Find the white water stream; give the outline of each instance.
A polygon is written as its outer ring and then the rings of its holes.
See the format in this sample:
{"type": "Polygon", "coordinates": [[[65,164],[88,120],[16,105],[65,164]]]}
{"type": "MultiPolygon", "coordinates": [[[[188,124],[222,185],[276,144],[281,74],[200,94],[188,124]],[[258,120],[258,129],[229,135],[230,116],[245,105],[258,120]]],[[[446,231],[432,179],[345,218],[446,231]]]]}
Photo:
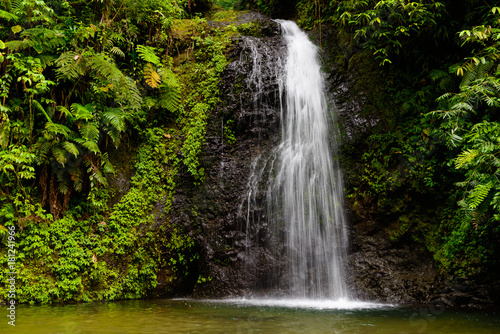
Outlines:
{"type": "MultiPolygon", "coordinates": [[[[349,298],[345,280],[345,268],[347,240],[346,224],[343,209],[343,186],[341,170],[336,159],[338,145],[330,143],[329,137],[333,123],[325,94],[325,86],[318,56],[318,49],[293,21],[276,20],[281,26],[287,46],[287,56],[284,62],[284,69],[277,78],[280,85],[281,103],[282,140],[268,158],[258,157],[252,165],[252,174],[249,181],[248,200],[249,207],[262,182],[263,178],[267,177],[266,191],[268,223],[274,226],[278,236],[282,230],[285,247],[285,266],[279,274],[281,277],[280,288],[287,298],[310,299],[345,300],[349,298]]],[[[251,222],[247,216],[247,234],[251,222]]]]}

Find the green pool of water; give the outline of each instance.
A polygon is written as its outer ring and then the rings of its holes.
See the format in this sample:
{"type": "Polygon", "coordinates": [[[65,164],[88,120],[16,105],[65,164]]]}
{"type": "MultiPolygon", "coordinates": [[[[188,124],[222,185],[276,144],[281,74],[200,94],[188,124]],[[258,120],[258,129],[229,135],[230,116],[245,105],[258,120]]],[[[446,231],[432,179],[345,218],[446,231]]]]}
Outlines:
{"type": "Polygon", "coordinates": [[[142,333],[270,333],[274,334],[289,333],[346,333],[353,334],[376,333],[441,333],[466,334],[500,333],[500,316],[494,312],[445,310],[438,308],[416,308],[360,303],[323,303],[260,301],[241,301],[147,300],[53,306],[33,306],[21,305],[16,310],[16,327],[7,325],[8,318],[4,317],[4,324],[0,325],[0,333],[24,333],[28,334],[45,333],[93,333],[142,333]]]}

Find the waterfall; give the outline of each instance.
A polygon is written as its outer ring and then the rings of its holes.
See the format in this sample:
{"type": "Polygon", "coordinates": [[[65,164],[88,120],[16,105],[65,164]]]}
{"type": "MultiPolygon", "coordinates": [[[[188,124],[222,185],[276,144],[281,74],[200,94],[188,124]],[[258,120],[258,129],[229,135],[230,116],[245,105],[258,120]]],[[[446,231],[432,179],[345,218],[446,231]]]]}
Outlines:
{"type": "MultiPolygon", "coordinates": [[[[280,85],[281,97],[281,143],[264,159],[261,154],[254,162],[249,184],[248,196],[253,196],[264,187],[266,191],[268,224],[274,226],[275,236],[284,244],[283,257],[283,268],[280,268],[279,288],[288,298],[339,299],[348,297],[345,279],[345,268],[347,240],[346,224],[343,209],[343,186],[342,175],[337,159],[337,143],[330,141],[330,136],[333,131],[332,119],[325,94],[325,84],[318,57],[318,49],[299,28],[293,21],[276,20],[281,26],[287,47],[287,56],[284,62],[284,68],[277,79],[280,85]]],[[[252,205],[249,197],[248,204],[252,205]]]]}

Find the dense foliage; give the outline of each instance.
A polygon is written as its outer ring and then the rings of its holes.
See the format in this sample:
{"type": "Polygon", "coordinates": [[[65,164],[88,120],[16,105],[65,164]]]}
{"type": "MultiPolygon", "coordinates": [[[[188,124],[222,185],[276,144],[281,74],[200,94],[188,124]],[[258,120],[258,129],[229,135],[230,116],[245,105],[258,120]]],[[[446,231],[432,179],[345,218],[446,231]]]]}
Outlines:
{"type": "MultiPolygon", "coordinates": [[[[225,24],[208,24],[206,14],[216,21],[232,16],[232,12],[207,13],[213,2],[206,0],[95,0],[91,1],[0,0],[0,230],[2,253],[7,250],[9,226],[17,228],[16,261],[19,282],[18,294],[20,302],[46,302],[137,298],[154,294],[159,285],[167,281],[180,289],[211,280],[196,273],[198,249],[191,235],[168,220],[178,175],[189,177],[194,186],[204,182],[205,173],[198,159],[204,144],[210,114],[220,99],[218,88],[220,76],[227,64],[226,52],[239,28],[225,24]]],[[[359,218],[375,221],[395,243],[410,240],[431,252],[444,273],[469,277],[497,267],[500,235],[500,125],[497,117],[500,106],[500,9],[490,0],[451,1],[352,0],[218,0],[214,3],[225,8],[253,8],[270,15],[293,15],[304,28],[317,30],[318,42],[331,53],[335,68],[351,74],[351,90],[362,102],[356,116],[365,127],[343,129],[348,138],[343,148],[351,208],[359,218]]],[[[236,141],[230,119],[223,130],[226,142],[236,141]]],[[[1,257],[0,281],[5,282],[8,269],[6,255],[1,257]]],[[[0,296],[5,297],[7,290],[0,286],[0,296]]]]}
{"type": "Polygon", "coordinates": [[[337,66],[346,66],[359,75],[355,85],[362,85],[364,104],[359,116],[375,124],[345,145],[345,159],[349,165],[349,194],[354,210],[362,218],[376,220],[395,242],[409,238],[424,246],[432,253],[444,272],[454,273],[460,276],[470,276],[494,269],[498,261],[498,242],[500,238],[500,189],[498,181],[499,124],[497,120],[500,103],[500,50],[499,46],[500,10],[492,1],[416,1],[382,0],[353,1],[301,0],[298,4],[299,23],[307,28],[320,30],[334,29],[341,51],[336,51],[337,66]]]}
{"type": "MultiPolygon", "coordinates": [[[[210,9],[211,2],[196,0],[73,1],[13,0],[0,2],[0,96],[0,233],[2,245],[7,245],[7,227],[16,226],[16,263],[19,281],[17,295],[20,302],[40,302],[137,298],[152,294],[160,281],[179,282],[179,287],[207,281],[193,272],[198,255],[194,242],[180,226],[170,225],[168,217],[177,175],[181,173],[191,175],[193,183],[204,181],[204,173],[197,158],[205,140],[207,117],[219,100],[218,86],[219,76],[227,64],[225,53],[237,31],[235,26],[210,27],[199,11],[210,9]]],[[[5,281],[8,270],[7,256],[1,256],[0,280],[5,281]]],[[[7,291],[2,286],[0,295],[5,296],[7,291]]]]}

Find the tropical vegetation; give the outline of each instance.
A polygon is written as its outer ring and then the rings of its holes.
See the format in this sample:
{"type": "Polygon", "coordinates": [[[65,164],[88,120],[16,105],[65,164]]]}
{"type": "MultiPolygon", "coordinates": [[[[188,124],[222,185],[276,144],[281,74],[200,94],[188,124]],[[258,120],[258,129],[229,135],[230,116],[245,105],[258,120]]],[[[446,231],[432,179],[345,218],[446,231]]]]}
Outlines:
{"type": "MultiPolygon", "coordinates": [[[[155,223],[162,217],[168,217],[179,174],[188,175],[194,188],[205,181],[205,172],[198,159],[206,139],[208,119],[220,100],[219,79],[228,63],[227,53],[240,30],[231,24],[208,24],[226,17],[220,6],[229,10],[252,8],[271,15],[290,11],[290,2],[277,0],[94,0],[1,0],[0,9],[0,231],[2,254],[6,253],[10,226],[16,227],[16,263],[19,302],[38,302],[108,300],[154,296],[159,283],[161,268],[168,268],[168,280],[204,283],[212,278],[200,277],[192,267],[199,257],[195,240],[181,226],[155,223]]],[[[359,129],[344,129],[343,159],[346,171],[350,207],[357,216],[376,221],[395,243],[410,240],[432,254],[442,272],[457,277],[474,277],[498,267],[500,228],[500,8],[491,0],[443,1],[364,0],[294,0],[294,17],[304,29],[312,30],[335,71],[357,74],[350,88],[364,100],[357,114],[370,125],[359,129]]],[[[0,281],[5,282],[9,271],[7,256],[0,256],[0,281]]],[[[223,133],[232,144],[236,139],[229,119],[223,133]]],[[[7,289],[0,286],[0,296],[6,297],[7,289]]]]}

